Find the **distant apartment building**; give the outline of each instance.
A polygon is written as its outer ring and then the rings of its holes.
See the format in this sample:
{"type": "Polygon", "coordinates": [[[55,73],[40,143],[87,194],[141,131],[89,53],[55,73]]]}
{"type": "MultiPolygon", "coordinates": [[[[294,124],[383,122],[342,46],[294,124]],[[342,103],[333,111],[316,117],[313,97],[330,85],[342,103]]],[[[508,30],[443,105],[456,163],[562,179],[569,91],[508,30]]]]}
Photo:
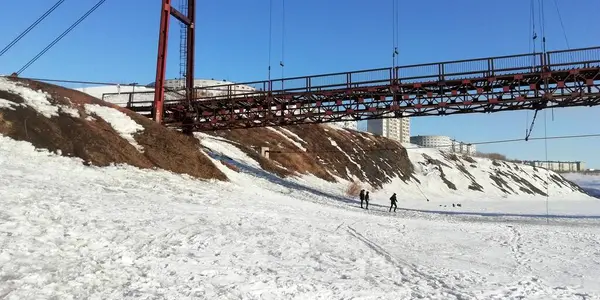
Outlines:
{"type": "Polygon", "coordinates": [[[385,119],[367,120],[367,132],[377,135],[385,137],[403,143],[408,143],[410,140],[410,120],[406,117],[401,118],[393,118],[385,119]]]}
{"type": "Polygon", "coordinates": [[[522,164],[530,165],[535,167],[539,167],[558,172],[581,172],[585,171],[585,163],[581,161],[521,161],[522,164]]]}
{"type": "Polygon", "coordinates": [[[462,154],[472,155],[476,153],[476,146],[471,144],[459,141],[454,140],[447,136],[434,135],[430,135],[424,136],[420,135],[410,137],[410,143],[418,145],[422,147],[434,148],[462,154]]]}
{"type": "Polygon", "coordinates": [[[452,143],[452,147],[451,151],[455,153],[465,154],[470,155],[474,155],[476,152],[476,146],[471,144],[466,143],[459,141],[453,140],[452,143]]]}
{"type": "Polygon", "coordinates": [[[452,150],[452,142],[451,138],[447,136],[431,135],[424,136],[420,135],[410,137],[410,143],[418,145],[422,147],[433,148],[444,150],[452,150]]]}

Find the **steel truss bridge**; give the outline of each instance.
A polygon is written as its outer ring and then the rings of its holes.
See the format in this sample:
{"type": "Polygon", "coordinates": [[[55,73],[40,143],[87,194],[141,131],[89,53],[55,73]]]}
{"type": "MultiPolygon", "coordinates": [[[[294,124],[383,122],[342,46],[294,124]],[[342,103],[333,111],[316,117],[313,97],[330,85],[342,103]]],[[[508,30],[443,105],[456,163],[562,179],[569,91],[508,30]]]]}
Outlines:
{"type": "MultiPolygon", "coordinates": [[[[210,86],[195,88],[193,101],[186,101],[186,91],[166,91],[163,112],[163,124],[189,131],[198,131],[347,121],[358,120],[426,116],[439,116],[470,113],[485,113],[525,109],[537,110],[555,107],[588,106],[600,105],[600,47],[587,48],[433,63],[329,74],[210,86]]],[[[102,99],[115,103],[114,97],[125,99],[127,108],[152,118],[154,92],[134,92],[134,93],[104,94],[102,99]]]]}

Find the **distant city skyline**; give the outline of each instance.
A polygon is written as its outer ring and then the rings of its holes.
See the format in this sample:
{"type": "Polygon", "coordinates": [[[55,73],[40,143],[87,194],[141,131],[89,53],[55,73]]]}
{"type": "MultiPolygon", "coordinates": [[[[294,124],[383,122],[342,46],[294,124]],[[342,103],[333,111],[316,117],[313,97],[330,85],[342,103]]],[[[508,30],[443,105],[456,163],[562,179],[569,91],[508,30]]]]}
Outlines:
{"type": "MultiPolygon", "coordinates": [[[[288,77],[386,67],[392,65],[393,41],[392,1],[377,0],[369,3],[357,0],[345,1],[343,5],[332,1],[286,1],[285,32],[282,32],[282,1],[273,0],[271,52],[269,49],[269,1],[198,1],[196,78],[224,79],[238,83],[267,79],[269,64],[272,78],[288,77]],[[361,16],[363,21],[349,21],[348,16],[361,16]],[[279,61],[284,61],[285,68],[279,67],[279,61]]],[[[153,83],[155,74],[160,1],[108,1],[21,75],[25,77],[51,78],[128,83],[153,83]]],[[[402,65],[533,52],[529,1],[511,0],[497,2],[472,1],[458,9],[453,1],[425,0],[402,3],[398,26],[398,64],[402,65]]],[[[501,113],[411,118],[411,135],[445,135],[458,140],[470,142],[523,138],[534,112],[515,111],[501,113]]],[[[598,0],[579,0],[576,5],[556,0],[565,28],[564,35],[554,2],[548,1],[545,10],[545,32],[548,50],[567,49],[566,35],[570,48],[599,46],[600,27],[595,22],[600,5],[598,0]]],[[[0,74],[9,74],[17,70],[92,6],[88,1],[66,2],[8,52],[0,57],[0,74]]],[[[544,115],[547,115],[547,136],[590,134],[600,133],[600,107],[579,107],[540,111],[531,137],[544,137],[544,115]]],[[[7,44],[53,4],[43,0],[32,0],[27,2],[12,1],[5,3],[0,13],[0,20],[9,26],[0,32],[0,48],[7,44]]],[[[585,161],[587,167],[600,169],[600,138],[548,140],[548,160],[585,161]]],[[[501,153],[511,158],[527,160],[546,160],[544,140],[526,142],[480,145],[477,151],[501,153]]],[[[167,78],[179,77],[179,25],[172,24],[169,43],[167,78]]],[[[536,8],[537,51],[541,49],[542,28],[536,8]]],[[[74,88],[82,88],[86,85],[67,85],[74,88]]]]}

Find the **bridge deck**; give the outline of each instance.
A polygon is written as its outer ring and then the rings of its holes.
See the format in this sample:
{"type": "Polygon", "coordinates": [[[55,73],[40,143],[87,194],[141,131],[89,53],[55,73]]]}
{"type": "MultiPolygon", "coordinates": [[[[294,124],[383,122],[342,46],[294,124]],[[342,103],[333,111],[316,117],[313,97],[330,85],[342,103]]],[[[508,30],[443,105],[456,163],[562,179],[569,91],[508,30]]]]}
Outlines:
{"type": "MultiPolygon", "coordinates": [[[[329,122],[383,118],[455,114],[555,107],[600,105],[600,47],[594,47],[534,54],[526,54],[387,68],[244,83],[211,86],[194,89],[199,98],[189,103],[175,97],[165,100],[165,123],[172,126],[191,126],[195,130],[205,130],[329,122]],[[242,89],[241,86],[252,87],[252,90],[242,89]]],[[[141,113],[151,113],[153,93],[122,94],[130,98],[127,107],[141,113]]],[[[106,93],[103,98],[115,95],[106,93]]]]}

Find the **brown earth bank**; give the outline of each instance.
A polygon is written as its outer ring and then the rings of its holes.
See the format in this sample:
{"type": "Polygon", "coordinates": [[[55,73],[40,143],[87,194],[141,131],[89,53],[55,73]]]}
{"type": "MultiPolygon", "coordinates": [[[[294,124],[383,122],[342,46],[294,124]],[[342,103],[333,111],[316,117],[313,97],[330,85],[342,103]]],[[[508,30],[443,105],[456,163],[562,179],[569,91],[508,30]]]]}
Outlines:
{"type": "MultiPolygon", "coordinates": [[[[149,119],[123,108],[107,103],[81,92],[50,84],[18,78],[10,78],[9,80],[36,90],[40,90],[49,94],[48,100],[51,104],[69,107],[77,110],[79,117],[61,112],[56,116],[48,118],[29,106],[17,105],[10,108],[0,108],[0,134],[18,140],[30,142],[37,148],[43,148],[67,156],[80,157],[87,165],[106,166],[113,164],[127,164],[142,168],[158,168],[203,179],[227,180],[227,178],[199,148],[199,140],[165,128],[149,119]],[[108,122],[98,116],[86,112],[84,104],[95,104],[116,109],[128,116],[145,129],[132,135],[136,142],[143,147],[143,154],[120,135],[108,122]]],[[[24,97],[11,91],[0,90],[0,98],[16,103],[25,103],[24,97]]]]}
{"type": "Polygon", "coordinates": [[[413,174],[413,166],[409,159],[406,151],[399,143],[389,139],[372,135],[367,133],[336,128],[328,125],[312,124],[270,128],[260,128],[228,130],[213,132],[209,134],[227,139],[252,158],[258,161],[263,169],[284,176],[307,174],[311,174],[328,181],[335,181],[335,176],[352,181],[358,181],[370,184],[373,188],[381,188],[385,183],[390,183],[393,178],[398,177],[405,181],[411,178],[413,174]],[[269,160],[260,156],[260,149],[265,146],[269,148],[269,160]]]}

